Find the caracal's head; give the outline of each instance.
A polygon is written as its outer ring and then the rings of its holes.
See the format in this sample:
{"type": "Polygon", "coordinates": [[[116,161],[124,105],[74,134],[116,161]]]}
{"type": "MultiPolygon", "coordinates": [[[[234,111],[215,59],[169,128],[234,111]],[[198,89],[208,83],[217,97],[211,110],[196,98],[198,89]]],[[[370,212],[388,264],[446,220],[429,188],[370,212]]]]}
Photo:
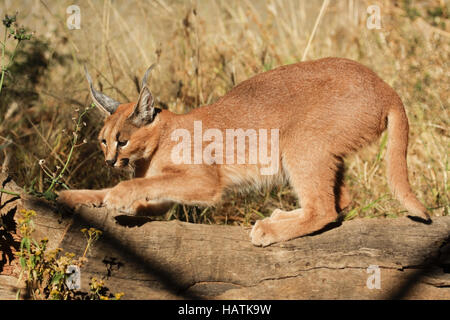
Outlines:
{"type": "Polygon", "coordinates": [[[160,121],[158,113],[162,110],[154,107],[154,99],[147,85],[148,75],[155,65],[152,65],[146,72],[142,82],[142,87],[137,103],[126,103],[122,104],[100,92],[96,91],[93,87],[92,79],[86,69],[86,76],[90,87],[90,91],[94,104],[101,110],[105,117],[104,125],[100,132],[98,137],[101,148],[105,156],[105,160],[108,165],[117,168],[132,168],[134,162],[141,159],[145,159],[151,156],[157,145],[159,134],[158,125],[160,121]]]}

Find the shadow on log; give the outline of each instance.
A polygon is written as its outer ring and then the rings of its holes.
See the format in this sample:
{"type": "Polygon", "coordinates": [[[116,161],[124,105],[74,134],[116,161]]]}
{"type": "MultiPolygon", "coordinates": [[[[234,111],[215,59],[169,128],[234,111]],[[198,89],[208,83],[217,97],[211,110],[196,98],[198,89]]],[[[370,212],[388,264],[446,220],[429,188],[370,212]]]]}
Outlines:
{"type": "MultiPolygon", "coordinates": [[[[406,299],[450,299],[450,217],[435,217],[430,225],[414,222],[407,218],[387,219],[355,219],[329,231],[262,248],[253,246],[249,239],[249,230],[237,226],[203,225],[174,221],[169,222],[140,220],[131,227],[125,227],[118,223],[114,213],[102,208],[81,207],[73,213],[67,213],[51,204],[34,199],[22,200],[22,205],[39,213],[35,219],[37,238],[48,236],[51,245],[79,255],[83,254],[85,239],[80,230],[87,227],[94,227],[103,231],[103,235],[90,251],[87,264],[81,269],[82,289],[86,291],[91,277],[104,278],[109,289],[113,292],[125,292],[124,299],[406,299]],[[379,288],[373,288],[378,282],[372,280],[379,274],[379,288]]],[[[10,277],[0,276],[0,298],[12,298],[15,292],[10,277]]]]}

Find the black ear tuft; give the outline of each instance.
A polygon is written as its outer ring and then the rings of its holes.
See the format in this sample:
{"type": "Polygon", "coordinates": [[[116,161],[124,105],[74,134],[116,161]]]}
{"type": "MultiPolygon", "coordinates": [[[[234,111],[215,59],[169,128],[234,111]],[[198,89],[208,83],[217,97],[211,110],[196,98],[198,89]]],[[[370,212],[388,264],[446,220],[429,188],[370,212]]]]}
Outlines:
{"type": "Polygon", "coordinates": [[[142,80],[142,84],[141,89],[139,96],[138,102],[136,104],[134,109],[129,118],[136,126],[140,127],[145,125],[151,123],[158,112],[154,107],[154,99],[152,94],[147,84],[148,78],[150,73],[157,64],[152,64],[147,70],[142,80]]]}
{"type": "Polygon", "coordinates": [[[90,89],[90,93],[94,103],[105,115],[110,115],[115,112],[117,108],[120,104],[121,103],[117,101],[98,91],[94,90],[92,79],[86,67],[87,66],[84,66],[85,72],[86,77],[89,84],[90,89]]]}

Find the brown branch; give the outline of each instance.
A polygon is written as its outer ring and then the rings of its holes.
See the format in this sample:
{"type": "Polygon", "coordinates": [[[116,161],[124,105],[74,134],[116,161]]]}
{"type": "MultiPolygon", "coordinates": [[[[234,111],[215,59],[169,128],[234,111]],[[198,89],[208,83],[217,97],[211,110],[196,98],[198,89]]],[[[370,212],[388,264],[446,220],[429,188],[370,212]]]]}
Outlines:
{"type": "Polygon", "coordinates": [[[106,277],[107,286],[114,292],[125,292],[124,299],[177,299],[181,298],[200,299],[206,298],[219,299],[379,299],[402,298],[427,299],[447,299],[450,295],[450,216],[434,218],[431,225],[414,222],[407,218],[387,219],[355,219],[323,232],[263,248],[252,246],[249,237],[249,230],[238,226],[210,225],[193,224],[179,221],[151,221],[146,217],[117,217],[117,213],[101,208],[80,207],[74,214],[61,216],[62,210],[49,204],[31,200],[24,200],[24,205],[39,212],[35,222],[39,237],[49,236],[50,243],[81,256],[85,247],[85,239],[80,230],[85,227],[93,227],[103,231],[103,235],[88,255],[89,261],[82,270],[82,285],[86,290],[90,277],[106,277]],[[366,285],[375,265],[380,269],[380,289],[371,289],[366,285]]]}

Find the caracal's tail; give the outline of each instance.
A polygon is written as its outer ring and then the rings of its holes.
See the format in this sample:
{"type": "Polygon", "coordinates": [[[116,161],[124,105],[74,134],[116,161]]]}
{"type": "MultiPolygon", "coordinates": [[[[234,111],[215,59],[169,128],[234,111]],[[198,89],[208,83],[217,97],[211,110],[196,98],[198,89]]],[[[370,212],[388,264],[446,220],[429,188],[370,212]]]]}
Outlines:
{"type": "Polygon", "coordinates": [[[416,197],[414,193],[412,192],[408,178],[407,163],[406,156],[407,158],[408,136],[409,129],[408,120],[403,105],[400,103],[392,107],[388,113],[388,136],[387,159],[387,173],[389,185],[394,195],[409,212],[410,216],[418,217],[427,221],[431,221],[426,208],[416,197]]]}

